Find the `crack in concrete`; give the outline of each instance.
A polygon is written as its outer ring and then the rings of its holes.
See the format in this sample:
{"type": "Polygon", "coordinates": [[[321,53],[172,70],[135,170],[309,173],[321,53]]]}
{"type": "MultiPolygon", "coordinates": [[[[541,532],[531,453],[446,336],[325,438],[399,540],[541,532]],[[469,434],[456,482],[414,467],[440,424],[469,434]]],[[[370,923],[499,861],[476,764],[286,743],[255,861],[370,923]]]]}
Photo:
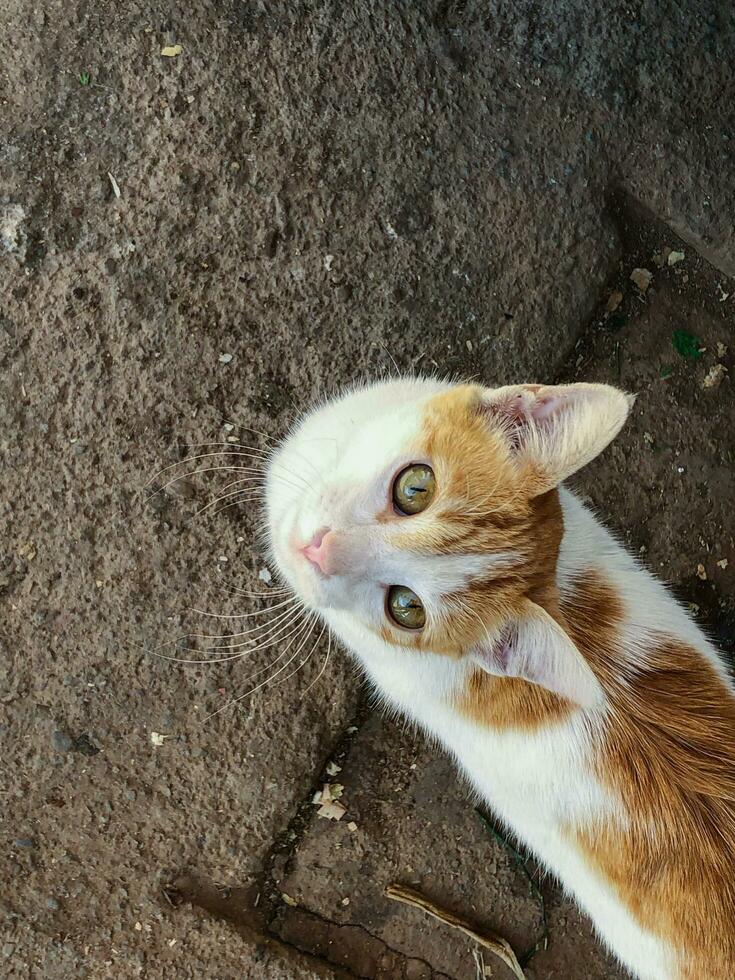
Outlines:
{"type": "Polygon", "coordinates": [[[297,806],[285,830],[276,839],[263,863],[264,869],[259,884],[264,914],[269,923],[275,917],[283,901],[275,880],[289,871],[294,856],[313,817],[314,809],[312,801],[315,793],[330,778],[326,771],[327,764],[331,761],[339,763],[345,759],[359,731],[371,711],[369,702],[364,693],[360,696],[355,713],[350,723],[335,744],[328,752],[306,795],[297,806]]]}
{"type": "MultiPolygon", "coordinates": [[[[367,937],[380,947],[381,952],[395,957],[402,969],[400,974],[393,972],[389,975],[396,980],[409,976],[416,977],[414,973],[407,973],[407,968],[412,964],[417,964],[429,972],[422,980],[454,980],[449,975],[435,970],[429,962],[420,957],[414,956],[392,947],[381,938],[370,932],[365,926],[351,923],[338,923],[313,910],[298,907],[281,910],[270,925],[272,929],[279,918],[287,925],[302,926],[312,937],[314,922],[321,923],[330,932],[359,934],[360,937],[367,937]],[[299,918],[307,921],[298,923],[299,918]]],[[[368,973],[356,972],[343,964],[339,964],[315,951],[313,947],[300,942],[297,938],[286,938],[278,931],[278,938],[300,951],[307,952],[328,963],[332,967],[349,970],[351,975],[362,980],[374,980],[383,975],[383,964],[378,965],[379,972],[373,971],[368,973]]]]}
{"type": "Polygon", "coordinates": [[[283,954],[289,951],[298,953],[300,957],[313,964],[315,969],[328,966],[339,980],[355,980],[357,975],[350,971],[336,966],[323,957],[284,939],[270,929],[255,912],[252,899],[253,886],[244,888],[234,886],[220,887],[209,879],[192,874],[182,874],[169,884],[163,886],[164,897],[173,908],[177,908],[184,902],[202,910],[214,918],[227,922],[242,939],[252,945],[283,954]]]}

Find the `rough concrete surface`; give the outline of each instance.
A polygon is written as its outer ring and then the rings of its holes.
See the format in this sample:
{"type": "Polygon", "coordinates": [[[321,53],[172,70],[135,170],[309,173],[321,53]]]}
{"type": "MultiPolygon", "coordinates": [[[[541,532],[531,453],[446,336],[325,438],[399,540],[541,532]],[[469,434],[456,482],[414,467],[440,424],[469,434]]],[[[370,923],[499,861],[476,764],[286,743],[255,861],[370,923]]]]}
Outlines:
{"type": "MultiPolygon", "coordinates": [[[[469,944],[413,910],[390,907],[380,892],[390,878],[421,883],[434,898],[506,934],[521,953],[537,936],[539,904],[507,849],[489,834],[440,752],[373,713],[346,657],[320,643],[300,672],[227,708],[262,679],[287,643],[214,664],[179,664],[162,658],[202,659],[176,639],[189,632],[219,633],[221,621],[191,611],[250,613],[260,606],[232,589],[268,592],[256,505],[200,514],[217,487],[205,474],[148,497],[143,486],[164,487],[163,467],[229,438],[262,448],[300,410],[340,384],[393,369],[457,373],[500,382],[532,377],[606,379],[641,393],[622,440],[576,482],[602,515],[678,590],[728,650],[733,646],[732,388],[735,251],[734,108],[735,9],[721,2],[408,3],[111,2],[7,0],[0,11],[0,714],[2,789],[0,973],[12,977],[301,977],[475,977],[469,944]],[[337,757],[349,812],[338,825],[317,818],[309,800],[337,757]],[[671,344],[677,329],[696,337],[695,356],[683,357],[671,344]],[[636,267],[654,273],[645,294],[628,277],[636,267]],[[667,248],[685,254],[669,266],[667,248]]],[[[545,881],[551,944],[526,967],[529,978],[618,977],[580,915],[545,881]]]]}

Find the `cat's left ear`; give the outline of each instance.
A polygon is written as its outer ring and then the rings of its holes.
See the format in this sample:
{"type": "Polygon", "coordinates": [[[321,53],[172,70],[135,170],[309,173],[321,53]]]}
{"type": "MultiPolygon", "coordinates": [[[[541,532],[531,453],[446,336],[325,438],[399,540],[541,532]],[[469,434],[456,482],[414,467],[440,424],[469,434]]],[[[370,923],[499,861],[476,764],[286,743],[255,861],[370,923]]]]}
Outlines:
{"type": "Polygon", "coordinates": [[[543,493],[551,489],[593,459],[612,441],[624,424],[635,397],[608,385],[581,383],[555,386],[527,384],[488,389],[482,396],[483,409],[500,423],[519,462],[528,464],[535,493],[543,493]]]}
{"type": "Polygon", "coordinates": [[[473,654],[473,659],[483,670],[492,675],[522,679],[551,691],[584,708],[598,707],[604,700],[602,688],[593,671],[565,630],[539,605],[527,599],[521,616],[508,623],[495,641],[480,644],[473,654]]]}

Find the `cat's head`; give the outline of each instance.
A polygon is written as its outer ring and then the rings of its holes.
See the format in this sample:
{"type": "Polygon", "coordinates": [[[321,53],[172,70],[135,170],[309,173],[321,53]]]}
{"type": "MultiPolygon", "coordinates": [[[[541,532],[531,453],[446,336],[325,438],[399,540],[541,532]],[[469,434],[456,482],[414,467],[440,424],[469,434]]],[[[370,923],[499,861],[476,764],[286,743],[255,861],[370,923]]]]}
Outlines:
{"type": "Polygon", "coordinates": [[[556,598],[554,575],[563,527],[556,486],[599,453],[621,429],[631,404],[630,397],[609,386],[586,384],[562,386],[521,385],[490,389],[475,385],[451,385],[424,379],[403,379],[358,388],[308,414],[285,441],[270,463],[267,487],[268,524],[272,554],[280,572],[304,602],[359,647],[361,638],[389,646],[399,657],[402,647],[456,657],[473,656],[489,671],[525,677],[558,692],[584,700],[575,666],[548,664],[548,653],[534,657],[533,649],[547,649],[550,631],[560,631],[554,617],[556,598]]]}

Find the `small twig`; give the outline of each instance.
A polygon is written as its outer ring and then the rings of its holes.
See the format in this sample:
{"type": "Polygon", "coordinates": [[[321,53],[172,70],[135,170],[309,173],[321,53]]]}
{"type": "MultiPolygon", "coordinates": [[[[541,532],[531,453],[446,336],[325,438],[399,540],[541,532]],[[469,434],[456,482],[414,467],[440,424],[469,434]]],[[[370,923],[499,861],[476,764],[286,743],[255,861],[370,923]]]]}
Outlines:
{"type": "Polygon", "coordinates": [[[493,933],[481,933],[468,921],[436,905],[420,893],[404,885],[393,883],[386,887],[385,894],[388,898],[419,909],[440,921],[462,932],[504,962],[512,971],[518,980],[526,980],[524,973],[509,943],[503,938],[493,933]]]}
{"type": "Polygon", "coordinates": [[[485,977],[488,975],[485,968],[484,960],[482,954],[476,946],[472,950],[473,958],[475,962],[476,970],[476,980],[485,980],[485,977]]]}

